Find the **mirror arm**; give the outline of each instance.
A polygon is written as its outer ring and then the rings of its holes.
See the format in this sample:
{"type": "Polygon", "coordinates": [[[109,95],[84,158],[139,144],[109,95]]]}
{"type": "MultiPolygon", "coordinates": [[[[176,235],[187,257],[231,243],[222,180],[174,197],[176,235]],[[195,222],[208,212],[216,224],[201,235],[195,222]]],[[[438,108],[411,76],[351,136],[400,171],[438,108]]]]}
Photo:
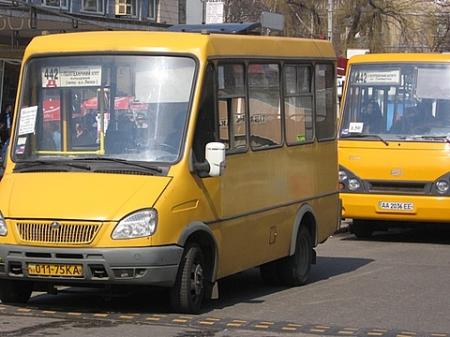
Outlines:
{"type": "Polygon", "coordinates": [[[202,162],[194,162],[194,169],[200,177],[205,177],[209,176],[210,168],[210,164],[206,161],[202,162]]]}

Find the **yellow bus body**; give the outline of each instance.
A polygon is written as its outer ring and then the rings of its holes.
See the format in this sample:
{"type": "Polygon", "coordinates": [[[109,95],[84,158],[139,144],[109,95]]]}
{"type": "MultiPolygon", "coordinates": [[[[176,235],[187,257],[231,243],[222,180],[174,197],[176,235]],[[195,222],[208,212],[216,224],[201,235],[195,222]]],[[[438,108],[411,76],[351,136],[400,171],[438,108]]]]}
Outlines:
{"type": "MultiPolygon", "coordinates": [[[[92,283],[141,284],[173,286],[185,245],[193,240],[200,240],[199,244],[208,248],[207,255],[212,255],[210,282],[243,270],[292,255],[295,250],[297,233],[301,224],[308,219],[314,246],[323,241],[336,230],[338,214],[337,173],[337,141],[333,140],[321,142],[315,141],[299,146],[284,145],[265,151],[248,151],[227,156],[225,172],[219,177],[200,178],[191,169],[191,152],[206,66],[212,60],[271,60],[334,61],[334,53],[330,44],[324,41],[248,36],[155,32],[101,32],[44,36],[34,39],[26,50],[23,61],[24,68],[32,59],[47,56],[102,54],[114,55],[129,54],[187,55],[197,60],[198,74],[195,84],[185,141],[180,160],[169,168],[166,176],[158,176],[76,172],[14,173],[15,163],[10,152],[0,188],[0,208],[8,229],[7,235],[0,238],[0,278],[36,280],[27,276],[26,264],[31,261],[57,263],[52,259],[26,258],[25,253],[75,252],[84,256],[83,266],[91,260],[103,264],[101,254],[122,255],[116,263],[113,259],[106,269],[122,267],[124,257],[135,264],[133,268],[148,268],[158,276],[151,280],[146,278],[115,278],[110,275],[106,279],[62,280],[67,282],[92,283]],[[159,212],[155,235],[136,239],[116,240],[110,235],[117,223],[128,214],[151,206],[159,212]],[[33,240],[33,226],[51,223],[98,225],[97,231],[90,242],[84,242],[71,232],[74,242],[48,243],[44,234],[33,240]],[[9,273],[2,275],[8,268],[7,261],[23,262],[24,271],[16,275],[9,273]],[[142,249],[162,249],[157,260],[149,257],[151,251],[142,249]],[[22,256],[11,256],[11,247],[19,247],[22,256]],[[164,254],[164,249],[173,249],[169,258],[164,254]],[[157,273],[156,268],[166,268],[164,273],[157,273]]],[[[57,283],[55,279],[41,278],[40,280],[57,283]]]]}
{"type": "MultiPolygon", "coordinates": [[[[413,142],[388,140],[389,146],[384,145],[379,139],[345,139],[341,137],[338,142],[339,154],[339,164],[353,173],[363,181],[382,181],[388,183],[416,183],[431,184],[444,174],[448,173],[450,150],[450,144],[446,142],[413,142]]],[[[434,195],[430,193],[401,191],[400,187],[393,186],[390,191],[373,190],[363,193],[352,193],[340,192],[342,203],[342,217],[351,219],[384,224],[381,228],[389,227],[389,224],[413,224],[417,222],[427,222],[444,223],[450,220],[450,197],[443,195],[434,195]],[[413,204],[413,208],[408,210],[391,210],[383,209],[379,206],[382,201],[413,204]]],[[[350,59],[348,64],[346,89],[343,97],[341,109],[341,123],[343,123],[345,107],[349,89],[349,77],[352,70],[355,66],[378,65],[385,68],[405,63],[412,63],[420,65],[450,64],[450,57],[446,54],[371,54],[355,56],[350,59]]]]}

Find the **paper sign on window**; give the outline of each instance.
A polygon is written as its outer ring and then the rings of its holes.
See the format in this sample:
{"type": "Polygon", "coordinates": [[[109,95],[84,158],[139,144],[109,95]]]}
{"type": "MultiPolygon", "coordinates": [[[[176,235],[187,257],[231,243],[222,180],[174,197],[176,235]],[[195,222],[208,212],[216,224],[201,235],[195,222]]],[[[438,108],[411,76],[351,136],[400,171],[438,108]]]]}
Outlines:
{"type": "Polygon", "coordinates": [[[30,134],[35,132],[35,128],[37,112],[38,107],[36,106],[31,106],[33,107],[22,108],[20,113],[19,128],[18,135],[20,136],[21,135],[30,134]]]}
{"type": "Polygon", "coordinates": [[[351,122],[349,125],[349,130],[348,128],[349,133],[362,133],[363,129],[364,123],[360,122],[351,122]]]}

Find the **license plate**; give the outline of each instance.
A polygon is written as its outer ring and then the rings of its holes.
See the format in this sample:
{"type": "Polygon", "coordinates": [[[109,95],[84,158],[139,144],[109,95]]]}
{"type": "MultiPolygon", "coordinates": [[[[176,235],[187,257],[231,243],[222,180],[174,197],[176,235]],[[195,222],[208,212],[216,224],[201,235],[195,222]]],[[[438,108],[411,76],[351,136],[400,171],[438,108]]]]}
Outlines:
{"type": "Polygon", "coordinates": [[[29,263],[27,267],[29,276],[40,276],[63,277],[83,277],[83,269],[82,265],[53,264],[39,264],[29,263]]]}
{"type": "Polygon", "coordinates": [[[380,210],[390,211],[401,212],[406,212],[413,213],[414,211],[414,203],[410,202],[400,202],[384,201],[380,201],[378,204],[380,210]]]}

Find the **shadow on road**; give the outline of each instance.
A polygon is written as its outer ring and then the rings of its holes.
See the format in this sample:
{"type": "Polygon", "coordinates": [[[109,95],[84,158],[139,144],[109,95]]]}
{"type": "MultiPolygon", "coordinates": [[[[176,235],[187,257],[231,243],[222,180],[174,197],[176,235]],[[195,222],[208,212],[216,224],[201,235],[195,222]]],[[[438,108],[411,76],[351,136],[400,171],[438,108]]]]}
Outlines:
{"type": "Polygon", "coordinates": [[[393,228],[388,231],[376,231],[370,239],[357,239],[352,233],[341,238],[341,240],[370,241],[379,242],[387,242],[410,243],[437,244],[450,245],[450,225],[436,225],[425,225],[414,228],[393,228]]]}
{"type": "MultiPolygon", "coordinates": [[[[112,292],[105,292],[99,289],[69,288],[57,295],[37,294],[28,302],[27,307],[44,310],[53,310],[59,312],[72,312],[97,313],[101,312],[116,313],[144,313],[148,314],[169,313],[170,309],[168,302],[168,289],[152,289],[136,288],[112,292]]],[[[254,268],[229,277],[219,281],[220,299],[207,302],[204,309],[204,313],[242,303],[249,303],[260,304],[266,302],[263,297],[280,292],[289,291],[289,288],[280,286],[267,286],[260,277],[258,268],[254,268]]],[[[369,259],[340,257],[317,257],[317,264],[313,266],[309,283],[303,287],[314,286],[314,283],[339,275],[352,272],[373,261],[369,259]]]]}

